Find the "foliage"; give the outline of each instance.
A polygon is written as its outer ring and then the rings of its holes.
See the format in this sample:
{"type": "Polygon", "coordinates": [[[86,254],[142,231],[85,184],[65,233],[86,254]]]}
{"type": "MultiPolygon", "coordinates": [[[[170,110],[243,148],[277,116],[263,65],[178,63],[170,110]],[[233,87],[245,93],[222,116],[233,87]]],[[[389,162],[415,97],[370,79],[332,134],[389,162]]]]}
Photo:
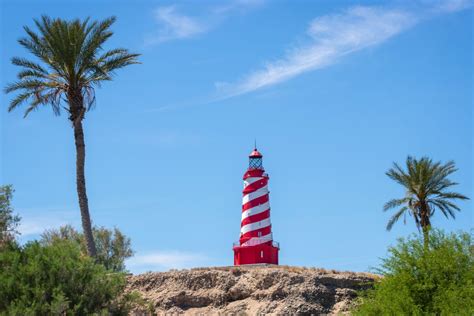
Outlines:
{"type": "Polygon", "coordinates": [[[83,254],[78,244],[67,240],[58,240],[52,244],[43,246],[38,242],[31,242],[22,247],[11,243],[5,250],[0,252],[0,314],[15,315],[80,315],[105,314],[126,315],[131,307],[136,295],[122,295],[126,282],[125,275],[121,273],[114,273],[108,270],[102,265],[95,263],[93,259],[83,254]]]}
{"type": "Polygon", "coordinates": [[[14,191],[12,185],[5,185],[0,187],[0,248],[7,243],[11,242],[15,239],[15,235],[18,234],[17,230],[20,220],[20,216],[12,214],[14,211],[11,205],[11,201],[13,196],[14,191]]]}
{"type": "Polygon", "coordinates": [[[425,247],[422,238],[414,236],[406,240],[400,239],[396,246],[389,248],[390,257],[384,260],[378,272],[383,274],[384,278],[376,284],[374,289],[363,294],[358,307],[354,314],[359,315],[423,315],[427,314],[440,315],[474,315],[474,251],[471,236],[465,233],[447,235],[439,230],[433,230],[429,240],[429,249],[425,247]]]}
{"type": "Polygon", "coordinates": [[[437,210],[447,217],[455,218],[455,211],[460,211],[459,207],[452,200],[465,200],[469,198],[459,193],[449,191],[447,190],[458,184],[447,178],[457,170],[453,161],[450,161],[444,164],[440,162],[433,162],[429,157],[423,157],[419,160],[415,158],[408,156],[406,162],[406,170],[403,170],[396,162],[386,175],[404,187],[406,191],[404,198],[393,199],[386,203],[384,207],[384,211],[395,208],[399,208],[389,221],[387,225],[387,230],[391,230],[394,224],[403,216],[406,223],[406,213],[414,218],[417,228],[423,230],[425,241],[427,242],[430,225],[430,218],[434,215],[437,210]]]}
{"type": "MultiPolygon", "coordinates": [[[[103,265],[109,270],[118,272],[126,270],[124,260],[132,256],[134,251],[131,248],[131,243],[130,238],[127,237],[117,228],[110,230],[103,227],[93,227],[93,234],[97,249],[96,262],[97,262],[103,265]]],[[[80,245],[82,252],[86,255],[86,245],[84,235],[76,230],[71,225],[66,225],[56,229],[49,230],[42,234],[40,242],[43,244],[48,245],[53,244],[58,241],[65,240],[73,241],[80,245]]]]}
{"type": "Polygon", "coordinates": [[[130,54],[127,49],[119,48],[103,51],[103,45],[114,33],[109,29],[115,21],[115,17],[111,17],[101,21],[92,21],[88,18],[82,21],[78,19],[69,21],[59,18],[53,19],[47,16],[43,16],[38,20],[33,20],[39,32],[35,32],[27,26],[23,27],[27,36],[19,39],[18,43],[35,56],[39,63],[28,59],[15,57],[10,61],[23,69],[17,75],[19,81],[6,85],[5,92],[21,91],[12,101],[9,107],[10,111],[22,104],[28,102],[25,116],[42,105],[51,105],[55,114],[59,114],[61,110],[61,102],[66,104],[65,110],[76,119],[82,119],[85,111],[91,109],[95,99],[94,87],[100,86],[101,82],[111,80],[115,70],[137,63],[138,54],[130,54]]]}

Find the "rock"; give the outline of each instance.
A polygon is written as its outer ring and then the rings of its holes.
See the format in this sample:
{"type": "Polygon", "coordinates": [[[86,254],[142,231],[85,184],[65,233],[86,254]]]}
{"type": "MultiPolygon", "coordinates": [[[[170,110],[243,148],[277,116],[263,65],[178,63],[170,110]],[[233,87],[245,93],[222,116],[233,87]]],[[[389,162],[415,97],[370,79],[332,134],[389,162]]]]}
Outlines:
{"type": "MultiPolygon", "coordinates": [[[[320,269],[264,265],[266,266],[251,266],[207,268],[132,275],[128,277],[127,292],[138,291],[146,301],[150,302],[158,315],[222,315],[265,315],[270,314],[295,315],[345,314],[349,310],[358,290],[369,288],[379,276],[366,273],[328,271],[320,269]]],[[[143,315],[143,310],[137,310],[135,315],[143,315]]]]}

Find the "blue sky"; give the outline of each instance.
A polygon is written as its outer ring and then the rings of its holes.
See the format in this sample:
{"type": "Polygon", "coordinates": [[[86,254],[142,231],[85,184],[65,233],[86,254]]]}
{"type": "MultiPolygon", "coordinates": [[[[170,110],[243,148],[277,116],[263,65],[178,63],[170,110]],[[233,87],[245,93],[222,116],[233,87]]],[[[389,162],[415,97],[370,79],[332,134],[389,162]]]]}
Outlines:
{"type": "MultiPolygon", "coordinates": [[[[239,238],[242,178],[255,137],[269,174],[274,238],[281,243],[280,264],[363,271],[377,265],[391,243],[417,230],[411,221],[398,223],[390,233],[384,230],[390,215],[381,211],[385,201],[403,195],[403,190],[384,175],[394,160],[403,163],[407,155],[427,155],[438,161],[455,160],[459,170],[453,177],[460,192],[473,197],[473,49],[473,10],[471,1],[291,1],[231,0],[218,2],[104,1],[3,1],[1,5],[1,86],[13,80],[17,71],[8,61],[12,56],[27,56],[16,40],[24,34],[22,28],[43,13],[54,17],[101,19],[115,14],[118,19],[113,28],[115,34],[105,48],[124,47],[141,54],[141,63],[118,72],[114,80],[97,91],[97,107],[86,115],[85,126],[87,153],[86,172],[91,214],[95,225],[119,228],[131,237],[136,254],[127,265],[132,272],[233,264],[232,242],[239,238]]],[[[10,183],[16,187],[14,206],[22,217],[22,242],[36,238],[43,230],[68,223],[81,227],[75,187],[75,156],[72,130],[65,115],[56,118],[48,107],[23,118],[23,111],[5,112],[9,96],[1,95],[0,183],[10,183]]],[[[455,221],[436,216],[432,224],[450,231],[473,227],[472,202],[465,201],[455,221]]]]}

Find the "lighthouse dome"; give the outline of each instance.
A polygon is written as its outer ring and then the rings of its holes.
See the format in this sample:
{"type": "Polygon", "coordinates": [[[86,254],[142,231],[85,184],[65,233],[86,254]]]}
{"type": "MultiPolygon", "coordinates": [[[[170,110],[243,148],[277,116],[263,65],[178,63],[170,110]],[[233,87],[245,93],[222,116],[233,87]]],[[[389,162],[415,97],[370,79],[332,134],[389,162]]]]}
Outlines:
{"type": "Polygon", "coordinates": [[[263,157],[261,153],[255,148],[250,154],[249,157],[252,158],[259,158],[263,157]]]}

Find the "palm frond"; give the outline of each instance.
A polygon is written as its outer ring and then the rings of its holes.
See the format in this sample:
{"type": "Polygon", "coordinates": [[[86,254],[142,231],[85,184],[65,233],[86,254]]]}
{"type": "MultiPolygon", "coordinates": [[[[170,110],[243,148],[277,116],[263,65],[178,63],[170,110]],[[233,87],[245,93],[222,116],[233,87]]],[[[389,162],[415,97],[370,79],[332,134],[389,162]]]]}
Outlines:
{"type": "Polygon", "coordinates": [[[406,173],[404,171],[398,164],[394,162],[393,164],[393,168],[389,169],[385,174],[393,180],[406,187],[408,186],[407,179],[408,178],[406,173]]]}
{"type": "Polygon", "coordinates": [[[95,105],[96,98],[95,95],[95,90],[93,87],[89,86],[88,86],[83,89],[83,97],[84,101],[87,111],[91,110],[95,105]]]}
{"type": "Polygon", "coordinates": [[[386,227],[387,231],[390,231],[395,223],[398,221],[401,216],[405,214],[405,213],[409,208],[406,206],[404,206],[395,213],[391,218],[388,223],[386,227]]]}
{"type": "Polygon", "coordinates": [[[17,74],[17,78],[19,79],[32,78],[47,78],[47,75],[40,72],[33,70],[27,69],[21,71],[17,74]]]}
{"type": "Polygon", "coordinates": [[[454,210],[459,210],[457,211],[461,210],[456,206],[454,208],[446,204],[445,201],[441,200],[431,200],[429,203],[433,206],[432,209],[433,209],[432,213],[434,214],[434,211],[436,208],[440,210],[446,218],[453,217],[451,218],[455,218],[455,214],[454,210]]]}
{"type": "Polygon", "coordinates": [[[114,17],[110,17],[99,23],[94,22],[92,27],[88,30],[87,34],[83,40],[83,44],[79,53],[77,61],[78,61],[78,73],[86,72],[89,65],[93,64],[95,57],[105,41],[114,34],[108,30],[115,21],[117,19],[114,17]]]}
{"type": "Polygon", "coordinates": [[[433,182],[432,186],[428,189],[431,194],[437,194],[452,186],[455,186],[459,184],[456,182],[454,182],[446,178],[444,178],[434,183],[433,182]]]}
{"type": "Polygon", "coordinates": [[[89,110],[95,105],[95,92],[94,87],[98,87],[102,81],[110,81],[115,70],[137,63],[138,54],[132,54],[122,47],[103,52],[103,45],[114,33],[109,29],[115,21],[115,17],[111,17],[101,21],[92,21],[88,18],[81,21],[77,19],[73,20],[53,19],[47,16],[34,20],[36,31],[25,25],[24,29],[26,36],[18,40],[20,44],[39,60],[38,62],[16,57],[11,60],[13,64],[22,68],[17,74],[19,81],[8,84],[4,89],[6,93],[19,92],[11,101],[9,107],[10,111],[27,102],[30,104],[26,109],[25,115],[39,108],[40,105],[50,105],[55,114],[59,114],[62,107],[69,111],[71,119],[83,118],[84,111],[89,110]],[[72,107],[70,102],[76,103],[72,107]]]}
{"type": "Polygon", "coordinates": [[[455,199],[466,200],[470,199],[468,197],[463,195],[459,193],[453,192],[441,192],[437,193],[437,195],[438,198],[447,199],[455,199]]]}
{"type": "Polygon", "coordinates": [[[447,207],[454,209],[457,211],[461,211],[461,208],[457,205],[450,201],[445,199],[437,198],[439,199],[433,199],[433,201],[435,201],[439,203],[441,203],[447,207]]]}
{"type": "Polygon", "coordinates": [[[45,69],[38,64],[34,62],[28,60],[24,58],[13,57],[11,60],[12,64],[18,66],[22,67],[45,74],[47,73],[45,69]]]}
{"type": "Polygon", "coordinates": [[[107,59],[111,57],[115,57],[115,55],[119,55],[128,54],[128,50],[123,48],[116,48],[118,49],[113,49],[108,51],[103,54],[96,60],[97,64],[101,64],[103,62],[107,59]]]}
{"type": "Polygon", "coordinates": [[[11,111],[24,102],[28,101],[28,99],[32,96],[34,92],[32,91],[26,91],[28,92],[23,92],[19,94],[11,101],[9,106],[8,109],[9,113],[11,111]]]}
{"type": "Polygon", "coordinates": [[[409,198],[405,197],[406,198],[398,199],[393,199],[389,201],[384,205],[383,210],[384,211],[386,211],[393,208],[397,207],[401,205],[409,203],[408,202],[409,198]]]}
{"type": "Polygon", "coordinates": [[[40,88],[44,86],[45,85],[45,81],[36,79],[25,79],[27,80],[21,80],[13,83],[7,84],[7,85],[4,90],[6,94],[17,90],[32,90],[40,88]]]}
{"type": "MultiPolygon", "coordinates": [[[[414,217],[417,228],[420,229],[423,218],[423,225],[429,225],[430,219],[438,209],[446,218],[455,217],[455,212],[460,211],[460,207],[453,203],[454,200],[465,200],[469,198],[457,192],[445,191],[451,187],[458,184],[450,180],[448,177],[457,170],[453,161],[448,161],[447,163],[435,162],[429,157],[424,157],[417,159],[409,155],[406,160],[406,170],[402,169],[398,164],[394,163],[393,166],[387,173],[390,178],[406,188],[406,197],[399,199],[393,199],[386,203],[383,211],[403,205],[407,207],[410,215],[414,217]],[[428,218],[426,218],[426,211],[428,211],[428,218]]],[[[401,215],[397,212],[389,222],[389,225],[393,225],[401,215]]]]}
{"type": "Polygon", "coordinates": [[[119,69],[132,64],[136,64],[140,63],[135,59],[139,56],[139,54],[135,54],[121,53],[123,54],[119,54],[116,56],[110,57],[106,59],[101,63],[99,65],[103,72],[107,73],[111,73],[118,69],[119,69]]]}

